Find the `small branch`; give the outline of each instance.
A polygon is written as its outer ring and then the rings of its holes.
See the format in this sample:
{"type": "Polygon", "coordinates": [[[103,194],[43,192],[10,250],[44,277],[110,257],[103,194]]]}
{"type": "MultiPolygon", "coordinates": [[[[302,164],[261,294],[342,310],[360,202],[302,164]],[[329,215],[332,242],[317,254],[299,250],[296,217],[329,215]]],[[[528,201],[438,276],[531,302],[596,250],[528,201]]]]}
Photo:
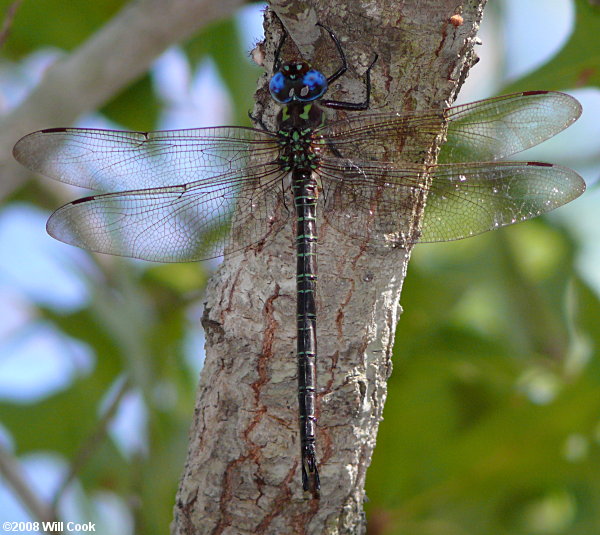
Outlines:
{"type": "Polygon", "coordinates": [[[5,18],[1,28],[0,29],[0,49],[7,39],[10,33],[10,30],[12,27],[16,13],[22,2],[22,0],[15,0],[7,9],[5,18]]]}
{"type": "Polygon", "coordinates": [[[128,391],[131,385],[129,379],[125,379],[122,383],[112,401],[98,422],[94,430],[83,443],[76,454],[71,461],[69,471],[54,496],[52,502],[52,509],[55,511],[59,501],[63,494],[75,477],[78,474],[107,435],[108,425],[112,420],[124,396],[128,391]]]}
{"type": "Polygon", "coordinates": [[[28,509],[32,516],[42,522],[53,522],[57,520],[53,508],[47,506],[37,495],[33,490],[26,478],[19,462],[13,455],[0,444],[0,473],[8,483],[20,500],[23,505],[28,509]]]}

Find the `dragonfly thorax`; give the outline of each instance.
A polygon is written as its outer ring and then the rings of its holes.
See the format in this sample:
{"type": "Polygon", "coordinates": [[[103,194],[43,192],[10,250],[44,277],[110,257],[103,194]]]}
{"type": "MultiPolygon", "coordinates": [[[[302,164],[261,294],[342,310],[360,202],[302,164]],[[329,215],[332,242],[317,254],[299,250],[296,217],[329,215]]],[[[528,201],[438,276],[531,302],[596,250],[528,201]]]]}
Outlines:
{"type": "Polygon", "coordinates": [[[318,152],[313,145],[314,129],[322,125],[324,117],[323,111],[314,101],[322,97],[328,87],[327,78],[319,71],[312,68],[307,62],[297,60],[282,64],[279,70],[273,76],[269,84],[270,93],[275,101],[283,105],[278,117],[278,125],[279,143],[282,148],[279,161],[284,169],[309,171],[318,168],[318,152]]]}
{"type": "Polygon", "coordinates": [[[312,170],[318,168],[318,150],[313,143],[314,138],[313,134],[314,130],[311,128],[300,129],[296,128],[290,129],[283,129],[279,131],[280,143],[282,148],[279,159],[280,163],[284,169],[291,170],[295,169],[300,170],[312,170]]]}

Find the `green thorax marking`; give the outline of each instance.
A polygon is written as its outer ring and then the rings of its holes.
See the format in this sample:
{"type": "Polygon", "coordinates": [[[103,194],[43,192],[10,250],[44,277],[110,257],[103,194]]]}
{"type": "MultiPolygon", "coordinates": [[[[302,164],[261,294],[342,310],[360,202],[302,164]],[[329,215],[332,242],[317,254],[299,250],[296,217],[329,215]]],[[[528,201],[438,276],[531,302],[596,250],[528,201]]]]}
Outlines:
{"type": "Polygon", "coordinates": [[[300,118],[305,120],[307,121],[309,120],[310,112],[313,106],[312,104],[306,104],[304,107],[303,112],[300,114],[299,115],[300,118]]]}
{"type": "Polygon", "coordinates": [[[303,103],[294,101],[282,107],[279,118],[279,142],[281,146],[280,163],[285,170],[299,169],[312,170],[318,168],[318,156],[313,145],[314,139],[314,130],[324,123],[324,114],[321,108],[314,103],[303,103]]]}

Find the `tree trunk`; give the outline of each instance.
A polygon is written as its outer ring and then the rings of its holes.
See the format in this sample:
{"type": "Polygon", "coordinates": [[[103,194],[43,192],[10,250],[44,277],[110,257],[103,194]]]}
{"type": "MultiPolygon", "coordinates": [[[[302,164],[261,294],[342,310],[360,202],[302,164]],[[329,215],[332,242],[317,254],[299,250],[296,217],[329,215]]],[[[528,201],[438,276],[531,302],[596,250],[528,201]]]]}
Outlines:
{"type": "MultiPolygon", "coordinates": [[[[292,226],[282,230],[271,244],[228,258],[209,285],[203,325],[206,331],[206,355],[190,437],[188,457],[177,498],[172,534],[183,535],[211,533],[253,534],[314,533],[322,534],[363,533],[365,529],[363,507],[366,472],[371,460],[386,395],[386,381],[392,370],[391,353],[399,310],[399,297],[411,250],[398,248],[385,255],[375,254],[320,221],[319,232],[317,449],[322,488],[320,500],[304,498],[300,473],[295,351],[295,252],[292,226]]],[[[284,60],[297,44],[301,56],[328,75],[340,65],[330,38],[314,24],[318,21],[334,30],[348,56],[349,72],[329,88],[328,99],[359,102],[364,98],[363,74],[376,54],[380,55],[372,71],[371,112],[443,109],[452,103],[474,59],[473,46],[485,0],[461,2],[454,0],[379,0],[376,5],[349,1],[300,3],[291,0],[271,5],[289,32],[284,60]]],[[[266,88],[275,48],[282,33],[278,22],[270,10],[266,17],[266,42],[261,47],[267,70],[257,94],[257,112],[270,127],[275,113],[266,88]]],[[[423,199],[414,199],[413,208],[401,216],[408,228],[418,221],[423,199]]],[[[434,160],[439,138],[421,148],[420,164],[434,160]]],[[[424,140],[402,140],[402,147],[390,147],[401,161],[401,149],[413,147],[424,140]]]]}

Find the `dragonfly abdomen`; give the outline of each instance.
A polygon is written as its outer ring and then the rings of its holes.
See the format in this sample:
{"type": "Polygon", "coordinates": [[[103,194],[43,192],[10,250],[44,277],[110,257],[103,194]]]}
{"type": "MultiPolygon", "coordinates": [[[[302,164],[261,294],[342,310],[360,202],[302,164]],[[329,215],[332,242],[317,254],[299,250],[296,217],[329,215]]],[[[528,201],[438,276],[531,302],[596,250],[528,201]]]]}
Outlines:
{"type": "Polygon", "coordinates": [[[297,350],[300,438],[301,442],[303,487],[317,498],[320,485],[316,462],[315,434],[316,430],[316,359],[317,353],[316,320],[317,248],[316,208],[317,200],[317,183],[310,170],[295,169],[292,174],[292,188],[297,219],[296,226],[297,270],[297,350]]]}

